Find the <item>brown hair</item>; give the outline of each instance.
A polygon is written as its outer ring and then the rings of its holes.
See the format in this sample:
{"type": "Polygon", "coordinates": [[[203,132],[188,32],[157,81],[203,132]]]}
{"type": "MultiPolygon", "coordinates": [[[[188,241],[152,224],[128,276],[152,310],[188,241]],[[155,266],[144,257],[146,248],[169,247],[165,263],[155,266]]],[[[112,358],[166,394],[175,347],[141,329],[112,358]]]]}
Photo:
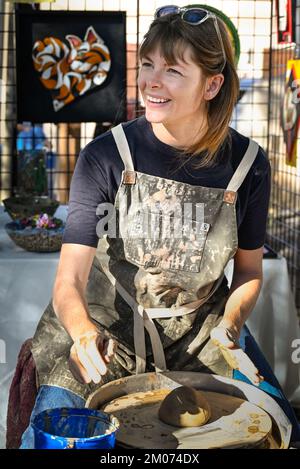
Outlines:
{"type": "MultiPolygon", "coordinates": [[[[224,60],[218,36],[215,29],[214,20],[210,18],[201,24],[196,26],[184,22],[178,14],[169,14],[161,17],[153,21],[139,49],[139,58],[141,59],[158,48],[168,64],[175,64],[178,59],[182,60],[187,46],[191,47],[193,60],[202,70],[205,77],[210,77],[221,72],[224,60]]],[[[226,64],[222,72],[224,76],[224,83],[216,96],[211,101],[206,101],[207,111],[207,130],[200,140],[186,149],[183,153],[193,156],[201,154],[201,158],[197,159],[197,167],[212,166],[215,162],[217,153],[225,143],[230,141],[229,125],[234,107],[237,101],[239,93],[239,80],[236,72],[233,49],[225,24],[218,18],[218,23],[225,50],[226,64]]]]}

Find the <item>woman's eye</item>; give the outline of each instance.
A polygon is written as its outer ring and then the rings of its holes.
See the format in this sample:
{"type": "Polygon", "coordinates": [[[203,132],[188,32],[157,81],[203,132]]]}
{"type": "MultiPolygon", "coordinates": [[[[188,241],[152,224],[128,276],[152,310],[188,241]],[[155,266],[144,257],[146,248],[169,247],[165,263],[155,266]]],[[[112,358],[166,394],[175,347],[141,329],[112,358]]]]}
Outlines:
{"type": "Polygon", "coordinates": [[[151,63],[149,63],[145,62],[140,65],[143,67],[147,67],[151,66],[151,63]]]}
{"type": "Polygon", "coordinates": [[[169,68],[168,71],[171,71],[169,72],[173,73],[181,75],[181,74],[178,70],[171,68],[169,68]]]}

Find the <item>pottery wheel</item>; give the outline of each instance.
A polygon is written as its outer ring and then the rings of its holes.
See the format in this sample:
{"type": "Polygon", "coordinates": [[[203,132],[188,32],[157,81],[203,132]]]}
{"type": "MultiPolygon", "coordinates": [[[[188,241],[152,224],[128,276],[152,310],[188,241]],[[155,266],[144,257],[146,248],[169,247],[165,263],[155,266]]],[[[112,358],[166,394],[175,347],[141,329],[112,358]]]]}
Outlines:
{"type": "Polygon", "coordinates": [[[158,410],[162,401],[171,390],[163,388],[150,391],[132,393],[113,400],[100,409],[106,412],[111,413],[119,419],[120,428],[117,434],[117,442],[124,446],[136,448],[217,448],[260,447],[266,441],[272,430],[272,420],[264,410],[245,400],[227,395],[213,392],[201,391],[210,404],[212,415],[208,423],[200,427],[180,428],[163,423],[158,416],[158,410]]]}

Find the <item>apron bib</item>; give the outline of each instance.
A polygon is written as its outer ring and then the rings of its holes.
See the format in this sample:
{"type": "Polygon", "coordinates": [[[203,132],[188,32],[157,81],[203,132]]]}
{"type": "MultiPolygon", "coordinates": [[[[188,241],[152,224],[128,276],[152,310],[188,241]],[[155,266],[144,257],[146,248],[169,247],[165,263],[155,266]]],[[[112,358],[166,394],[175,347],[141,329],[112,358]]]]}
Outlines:
{"type": "MultiPolygon", "coordinates": [[[[209,372],[232,378],[232,371],[219,349],[210,341],[210,330],[221,322],[229,290],[224,273],[225,266],[234,255],[238,246],[237,224],[235,207],[238,189],[245,178],[257,154],[258,144],[250,140],[248,148],[226,189],[195,186],[135,171],[129,147],[121,124],[111,130],[124,165],[121,181],[115,200],[115,213],[117,233],[109,234],[100,239],[86,290],[86,297],[91,316],[103,333],[115,339],[118,345],[115,355],[108,366],[108,372],[103,378],[103,383],[131,374],[149,371],[183,370],[209,372]]],[[[32,352],[36,363],[39,383],[65,387],[85,398],[99,385],[78,383],[69,370],[67,362],[72,341],[58,320],[50,303],[41,319],[34,337],[32,352]]]]}

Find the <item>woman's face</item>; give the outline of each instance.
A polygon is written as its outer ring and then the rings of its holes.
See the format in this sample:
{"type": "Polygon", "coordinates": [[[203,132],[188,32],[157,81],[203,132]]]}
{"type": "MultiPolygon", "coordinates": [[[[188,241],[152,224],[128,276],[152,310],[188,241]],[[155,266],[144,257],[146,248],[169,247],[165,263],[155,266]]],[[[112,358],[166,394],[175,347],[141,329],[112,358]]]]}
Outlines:
{"type": "Polygon", "coordinates": [[[205,102],[203,98],[203,87],[205,80],[202,71],[199,66],[192,61],[190,48],[186,48],[184,55],[184,61],[178,59],[177,63],[173,65],[167,64],[159,49],[151,53],[146,57],[141,60],[141,66],[138,79],[138,85],[144,100],[146,112],[146,119],[150,122],[154,123],[173,124],[181,124],[191,122],[195,124],[195,119],[202,118],[205,108],[205,102]]]}

